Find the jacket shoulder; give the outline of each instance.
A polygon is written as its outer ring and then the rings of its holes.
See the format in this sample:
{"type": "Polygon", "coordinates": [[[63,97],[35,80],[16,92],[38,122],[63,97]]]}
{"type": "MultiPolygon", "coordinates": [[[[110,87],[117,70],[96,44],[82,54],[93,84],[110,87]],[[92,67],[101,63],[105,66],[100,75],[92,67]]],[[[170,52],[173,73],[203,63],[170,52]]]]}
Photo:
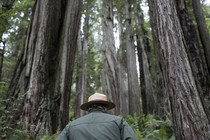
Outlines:
{"type": "Polygon", "coordinates": [[[115,122],[120,123],[122,119],[122,117],[109,114],[105,113],[91,113],[89,114],[88,114],[75,120],[70,123],[70,127],[81,124],[85,124],[98,123],[111,122],[115,122]]]}

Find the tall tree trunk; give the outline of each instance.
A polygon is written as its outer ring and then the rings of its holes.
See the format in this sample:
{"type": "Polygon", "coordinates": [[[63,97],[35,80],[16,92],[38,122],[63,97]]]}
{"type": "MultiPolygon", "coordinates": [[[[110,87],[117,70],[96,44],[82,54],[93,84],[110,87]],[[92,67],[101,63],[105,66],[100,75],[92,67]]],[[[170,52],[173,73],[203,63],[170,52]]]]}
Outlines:
{"type": "MultiPolygon", "coordinates": [[[[80,109],[80,105],[85,102],[84,101],[86,93],[86,88],[87,70],[87,63],[88,39],[88,31],[84,32],[84,37],[82,39],[78,39],[79,41],[78,45],[77,62],[77,76],[76,89],[76,93],[77,93],[75,117],[77,118],[85,115],[85,113],[84,111],[80,109]]],[[[88,18],[87,16],[86,18],[88,18]]],[[[87,26],[86,24],[85,26],[87,26]]]]}
{"type": "Polygon", "coordinates": [[[153,95],[153,89],[151,76],[149,68],[149,64],[148,59],[149,61],[145,48],[149,48],[150,47],[148,43],[146,43],[147,39],[147,35],[145,30],[144,27],[144,21],[143,12],[140,6],[140,4],[138,1],[136,9],[137,10],[136,17],[137,26],[136,31],[137,47],[139,64],[140,78],[141,91],[142,105],[142,109],[144,114],[153,114],[154,107],[155,103],[153,95]]]}
{"type": "Polygon", "coordinates": [[[110,0],[105,0],[103,1],[102,10],[102,15],[103,19],[102,19],[103,39],[103,43],[104,63],[104,68],[103,83],[104,93],[108,95],[109,99],[113,101],[114,102],[116,106],[114,109],[114,113],[116,114],[120,114],[120,104],[119,100],[120,96],[119,89],[119,63],[117,58],[115,44],[113,30],[113,10],[112,1],[110,0]]]}
{"type": "MultiPolygon", "coordinates": [[[[165,86],[166,86],[164,82],[164,78],[162,70],[161,62],[161,58],[159,55],[159,48],[156,46],[160,46],[158,39],[158,34],[156,34],[156,30],[154,29],[152,29],[153,43],[155,64],[154,64],[155,69],[154,92],[154,96],[155,102],[156,104],[154,109],[155,113],[154,112],[155,116],[156,116],[163,119],[167,118],[171,118],[171,112],[169,98],[169,93],[168,95],[166,91],[165,93],[165,86]]],[[[150,20],[150,25],[151,23],[152,28],[156,28],[153,26],[157,24],[155,20],[150,20]]],[[[151,11],[153,7],[150,6],[149,8],[151,11]]],[[[150,16],[152,16],[151,13],[150,16]]]]}
{"type": "Polygon", "coordinates": [[[136,113],[139,115],[141,113],[140,102],[140,86],[138,81],[138,77],[136,63],[136,55],[134,45],[134,38],[133,40],[134,35],[132,29],[131,21],[132,23],[131,14],[131,0],[125,0],[125,24],[126,30],[125,28],[126,40],[126,47],[127,63],[128,81],[129,105],[129,112],[131,115],[135,115],[133,114],[136,113]]]}
{"type": "Polygon", "coordinates": [[[78,39],[79,43],[78,44],[77,63],[77,74],[76,93],[77,93],[75,117],[77,118],[85,115],[86,113],[86,112],[80,109],[80,105],[85,102],[85,98],[87,89],[86,90],[87,84],[87,71],[88,53],[89,45],[90,27],[91,27],[90,22],[90,17],[92,6],[94,2],[92,1],[87,1],[84,1],[83,9],[84,23],[81,23],[83,28],[83,32],[79,32],[83,34],[81,35],[80,33],[80,38],[78,39]]]}
{"type": "Polygon", "coordinates": [[[207,27],[203,13],[202,7],[200,1],[198,0],[192,0],[192,5],[194,13],[196,19],[197,25],[199,32],[200,37],[202,45],[204,49],[204,52],[206,60],[209,73],[210,73],[210,48],[209,46],[210,42],[210,38],[209,31],[207,27]]]}
{"type": "MultiPolygon", "coordinates": [[[[78,34],[80,26],[82,2],[82,0],[76,0],[78,1],[72,0],[68,0],[67,3],[67,7],[65,13],[64,22],[62,30],[62,34],[60,38],[60,42],[59,46],[61,47],[61,51],[59,51],[59,68],[57,72],[55,91],[54,92],[56,93],[54,99],[56,96],[56,98],[60,96],[60,100],[56,103],[60,103],[59,108],[59,114],[57,117],[58,121],[58,125],[57,130],[58,131],[62,130],[69,121],[69,103],[71,92],[71,88],[73,71],[74,67],[75,59],[75,53],[76,51],[78,34]]],[[[53,104],[56,106],[54,107],[58,107],[57,104],[53,104]]]]}
{"type": "MultiPolygon", "coordinates": [[[[125,33],[123,31],[123,27],[122,23],[123,23],[122,19],[119,13],[120,12],[116,12],[118,13],[118,25],[119,39],[119,47],[117,55],[118,59],[120,64],[119,64],[120,84],[119,84],[120,102],[120,110],[121,114],[126,115],[130,114],[129,113],[129,108],[128,91],[128,81],[126,65],[126,59],[125,42],[125,33]]],[[[120,10],[119,8],[118,10],[120,10]]]]}
{"type": "Polygon", "coordinates": [[[182,0],[175,0],[180,23],[182,28],[184,37],[186,42],[186,49],[189,59],[190,64],[192,69],[193,75],[195,79],[196,85],[203,103],[204,104],[204,108],[206,112],[208,117],[210,117],[210,91],[209,86],[210,88],[209,81],[209,74],[205,64],[204,63],[202,59],[202,57],[199,46],[199,41],[197,37],[196,30],[196,29],[193,23],[192,18],[189,13],[187,7],[186,2],[182,0]]]}
{"type": "Polygon", "coordinates": [[[77,41],[77,36],[80,23],[80,13],[82,1],[80,0],[76,1],[72,0],[65,1],[53,0],[44,0],[46,1],[37,0],[33,14],[33,18],[30,25],[27,36],[24,49],[20,59],[16,67],[16,70],[10,85],[9,94],[12,99],[17,97],[20,102],[17,109],[14,113],[14,119],[20,119],[25,129],[30,133],[35,136],[36,139],[40,139],[44,135],[54,133],[63,129],[68,122],[69,118],[69,105],[70,91],[74,60],[77,41]]]}
{"type": "Polygon", "coordinates": [[[175,134],[177,140],[184,140],[188,139],[193,140],[203,140],[210,139],[210,136],[208,126],[209,122],[203,107],[194,78],[192,72],[187,55],[185,48],[186,43],[185,43],[175,7],[174,1],[168,0],[158,0],[160,1],[153,0],[149,0],[150,13],[152,22],[152,28],[154,31],[154,37],[158,37],[156,44],[158,48],[158,53],[160,57],[160,62],[161,68],[163,75],[163,79],[165,86],[165,92],[169,94],[173,119],[175,134]]]}
{"type": "Polygon", "coordinates": [[[23,113],[21,117],[21,121],[22,121],[26,130],[34,136],[39,139],[43,135],[52,133],[53,127],[52,121],[53,121],[51,114],[55,115],[52,108],[53,96],[52,90],[56,85],[51,81],[55,81],[55,76],[54,74],[57,67],[54,65],[57,61],[59,46],[59,42],[58,37],[61,24],[59,20],[61,14],[63,14],[60,7],[62,3],[58,1],[41,1],[37,0],[35,7],[34,15],[30,29],[30,33],[28,35],[29,39],[26,43],[26,48],[28,48],[25,53],[27,53],[28,60],[26,66],[26,72],[29,79],[29,83],[26,98],[24,104],[23,113]],[[32,49],[34,51],[29,51],[32,49]]]}

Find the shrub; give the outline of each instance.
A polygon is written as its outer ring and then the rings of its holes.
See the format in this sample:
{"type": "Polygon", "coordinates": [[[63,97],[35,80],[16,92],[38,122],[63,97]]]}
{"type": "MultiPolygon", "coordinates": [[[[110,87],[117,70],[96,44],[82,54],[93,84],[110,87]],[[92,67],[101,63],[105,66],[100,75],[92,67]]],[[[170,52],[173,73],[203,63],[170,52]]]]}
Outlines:
{"type": "Polygon", "coordinates": [[[124,117],[127,122],[128,122],[135,132],[139,139],[140,140],[171,140],[175,139],[173,135],[173,132],[172,125],[171,121],[167,119],[168,120],[158,120],[153,117],[155,116],[149,115],[145,115],[139,116],[135,115],[133,116],[129,115],[124,117]]]}

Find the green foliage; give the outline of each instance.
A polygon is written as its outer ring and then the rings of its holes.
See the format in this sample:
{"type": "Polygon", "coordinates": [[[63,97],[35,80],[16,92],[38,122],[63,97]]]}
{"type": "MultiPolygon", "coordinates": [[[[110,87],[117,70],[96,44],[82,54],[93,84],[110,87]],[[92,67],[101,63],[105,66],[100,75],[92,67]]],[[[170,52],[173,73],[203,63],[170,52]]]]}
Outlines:
{"type": "Polygon", "coordinates": [[[7,41],[7,46],[8,46],[7,50],[13,49],[11,48],[14,46],[23,46],[24,40],[24,36],[26,32],[26,30],[29,24],[30,18],[32,14],[32,7],[34,4],[34,0],[18,0],[14,2],[13,9],[11,9],[10,17],[8,18],[9,28],[6,33],[8,34],[7,41]]]}
{"type": "Polygon", "coordinates": [[[0,139],[3,140],[15,140],[19,139],[24,140],[28,139],[28,137],[26,133],[22,130],[21,130],[19,126],[20,126],[19,122],[12,124],[16,126],[15,128],[11,125],[7,125],[7,119],[11,117],[11,111],[5,109],[6,101],[6,95],[8,87],[8,84],[5,82],[0,82],[0,139]]]}
{"type": "Polygon", "coordinates": [[[41,138],[41,140],[55,140],[57,136],[58,135],[53,134],[55,135],[46,135],[41,138]]]}
{"type": "Polygon", "coordinates": [[[0,25],[1,25],[0,28],[0,35],[2,35],[2,34],[6,29],[7,31],[8,25],[8,21],[7,20],[9,16],[9,12],[6,12],[8,11],[4,8],[0,8],[0,18],[1,16],[0,25]]]}
{"type": "MultiPolygon", "coordinates": [[[[19,139],[24,140],[28,140],[29,138],[27,134],[27,132],[26,134],[23,130],[15,128],[15,129],[11,127],[6,126],[4,127],[0,126],[0,139],[11,140],[15,140],[19,139]]],[[[2,123],[1,121],[0,123],[2,123]]]]}
{"type": "Polygon", "coordinates": [[[1,80],[5,82],[9,83],[12,77],[13,71],[15,67],[17,60],[17,59],[18,58],[14,57],[5,56],[4,59],[3,64],[2,75],[2,79],[1,80]]]}
{"type": "Polygon", "coordinates": [[[210,5],[205,5],[203,6],[205,18],[207,26],[210,32],[210,5]]]}
{"type": "MultiPolygon", "coordinates": [[[[5,94],[7,92],[7,89],[8,89],[8,84],[6,82],[0,82],[0,100],[4,99],[6,94],[5,94]]],[[[0,102],[0,103],[2,103],[0,102]]],[[[2,105],[0,104],[0,105],[2,105]]]]}
{"type": "Polygon", "coordinates": [[[140,140],[166,140],[170,139],[173,140],[174,137],[173,134],[172,124],[171,121],[167,120],[163,121],[164,120],[158,120],[153,117],[155,116],[150,115],[144,116],[146,115],[138,116],[134,115],[134,116],[129,115],[125,117],[125,120],[128,122],[135,132],[139,139],[140,140]]]}

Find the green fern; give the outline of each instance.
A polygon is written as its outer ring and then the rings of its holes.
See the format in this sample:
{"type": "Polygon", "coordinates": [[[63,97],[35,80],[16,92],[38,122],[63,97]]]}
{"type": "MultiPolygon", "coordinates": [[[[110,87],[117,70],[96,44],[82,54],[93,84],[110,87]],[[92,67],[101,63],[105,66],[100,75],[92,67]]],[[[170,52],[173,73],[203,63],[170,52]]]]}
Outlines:
{"type": "Polygon", "coordinates": [[[173,140],[173,132],[172,125],[171,121],[167,119],[168,120],[159,120],[155,119],[153,115],[147,115],[137,116],[135,113],[134,116],[128,115],[124,117],[125,119],[130,125],[134,130],[136,134],[139,139],[140,140],[166,140],[170,139],[173,140]]]}
{"type": "Polygon", "coordinates": [[[57,136],[58,135],[45,135],[44,138],[43,136],[41,140],[55,140],[57,136]]]}

